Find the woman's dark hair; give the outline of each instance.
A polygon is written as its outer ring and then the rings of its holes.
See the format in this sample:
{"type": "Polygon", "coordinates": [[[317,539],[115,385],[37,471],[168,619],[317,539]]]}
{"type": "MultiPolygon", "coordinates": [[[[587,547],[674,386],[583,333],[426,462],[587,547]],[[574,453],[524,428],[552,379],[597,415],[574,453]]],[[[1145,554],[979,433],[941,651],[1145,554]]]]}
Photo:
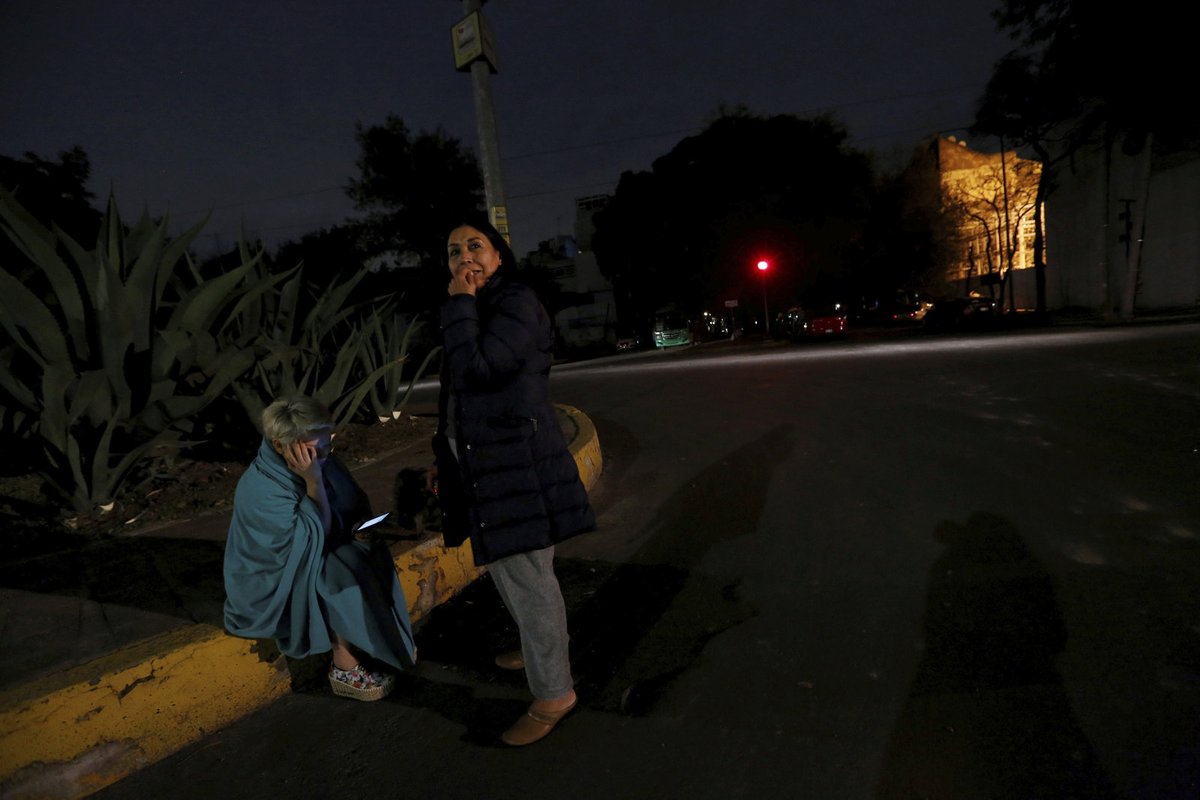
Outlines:
{"type": "Polygon", "coordinates": [[[446,235],[460,227],[469,226],[483,233],[500,255],[501,264],[500,269],[507,267],[510,274],[518,269],[518,262],[510,246],[501,233],[492,225],[487,216],[482,212],[471,212],[460,216],[460,221],[450,225],[446,230],[446,235]]]}

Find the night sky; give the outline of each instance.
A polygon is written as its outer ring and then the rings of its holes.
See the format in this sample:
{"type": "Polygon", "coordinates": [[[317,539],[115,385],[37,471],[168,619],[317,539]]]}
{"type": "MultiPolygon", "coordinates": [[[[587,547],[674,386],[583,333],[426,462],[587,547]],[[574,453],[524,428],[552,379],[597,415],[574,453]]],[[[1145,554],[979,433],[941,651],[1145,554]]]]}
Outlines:
{"type": "MultiPolygon", "coordinates": [[[[442,129],[477,149],[470,76],[453,68],[450,29],[464,14],[460,0],[237,2],[103,0],[35,3],[0,0],[0,153],[15,158],[30,150],[47,159],[78,144],[91,158],[98,205],[113,191],[125,217],[169,214],[174,232],[214,211],[197,248],[230,247],[241,229],[270,246],[340,222],[355,213],[342,188],[356,173],[354,123],[378,124],[393,112],[414,131],[442,129]]],[[[721,104],[763,114],[834,115],[847,126],[853,144],[896,164],[924,137],[968,125],[994,63],[1011,45],[991,20],[992,0],[924,0],[920,2],[744,0],[570,2],[491,0],[483,8],[496,39],[500,72],[492,79],[504,183],[515,249],[521,254],[553,235],[572,231],[575,197],[612,192],[623,170],[643,170],[687,135],[699,132],[721,104]]]]}

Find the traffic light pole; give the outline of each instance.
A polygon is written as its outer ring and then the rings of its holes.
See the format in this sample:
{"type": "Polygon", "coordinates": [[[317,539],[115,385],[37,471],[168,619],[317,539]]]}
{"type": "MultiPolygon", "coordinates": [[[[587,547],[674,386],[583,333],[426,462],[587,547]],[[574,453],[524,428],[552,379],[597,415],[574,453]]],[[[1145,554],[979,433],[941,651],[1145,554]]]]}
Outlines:
{"type": "Polygon", "coordinates": [[[767,300],[766,281],[769,265],[767,261],[763,260],[758,262],[757,267],[760,272],[762,284],[763,303],[764,311],[764,337],[770,340],[771,336],[769,322],[769,313],[767,300]]]}

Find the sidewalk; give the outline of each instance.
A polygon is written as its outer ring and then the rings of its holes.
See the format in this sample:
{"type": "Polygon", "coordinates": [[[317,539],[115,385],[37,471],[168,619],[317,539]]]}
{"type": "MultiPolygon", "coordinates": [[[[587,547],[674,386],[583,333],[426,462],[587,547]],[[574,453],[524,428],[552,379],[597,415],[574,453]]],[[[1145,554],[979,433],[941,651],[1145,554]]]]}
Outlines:
{"type": "MultiPolygon", "coordinates": [[[[226,509],[130,538],[100,543],[92,550],[39,560],[27,568],[39,571],[39,592],[0,587],[0,622],[11,645],[0,656],[0,798],[70,798],[86,796],[291,692],[288,664],[271,643],[227,636],[221,625],[223,604],[222,559],[230,512],[226,509]],[[87,575],[84,586],[66,576],[87,575]],[[54,569],[62,570],[63,580],[55,581],[54,569]]],[[[469,544],[448,550],[435,535],[417,540],[394,539],[390,546],[414,624],[484,573],[474,565],[469,544]]],[[[392,479],[403,468],[425,468],[433,461],[429,442],[425,440],[353,470],[378,511],[392,509],[392,479]]],[[[601,451],[592,422],[578,409],[559,405],[559,420],[585,484],[590,490],[601,471],[601,451]]],[[[384,531],[385,538],[407,533],[394,528],[384,531]]]]}

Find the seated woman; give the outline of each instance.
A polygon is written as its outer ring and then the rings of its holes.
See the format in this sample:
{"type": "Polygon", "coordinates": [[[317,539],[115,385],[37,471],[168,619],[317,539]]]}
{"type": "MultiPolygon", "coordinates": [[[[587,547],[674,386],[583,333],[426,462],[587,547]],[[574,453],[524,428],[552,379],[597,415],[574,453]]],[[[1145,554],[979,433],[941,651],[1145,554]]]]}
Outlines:
{"type": "Polygon", "coordinates": [[[296,658],[333,651],[329,680],[335,694],[361,700],[378,700],[390,693],[395,680],[386,668],[398,670],[414,665],[416,652],[406,602],[390,559],[374,558],[368,541],[355,536],[355,528],[372,515],[368,499],[345,467],[332,456],[333,423],[329,410],[312,398],[300,396],[275,401],[262,413],[263,440],[257,456],[238,483],[224,557],[225,603],[224,618],[227,632],[240,637],[274,639],[284,654],[296,658]]]}

